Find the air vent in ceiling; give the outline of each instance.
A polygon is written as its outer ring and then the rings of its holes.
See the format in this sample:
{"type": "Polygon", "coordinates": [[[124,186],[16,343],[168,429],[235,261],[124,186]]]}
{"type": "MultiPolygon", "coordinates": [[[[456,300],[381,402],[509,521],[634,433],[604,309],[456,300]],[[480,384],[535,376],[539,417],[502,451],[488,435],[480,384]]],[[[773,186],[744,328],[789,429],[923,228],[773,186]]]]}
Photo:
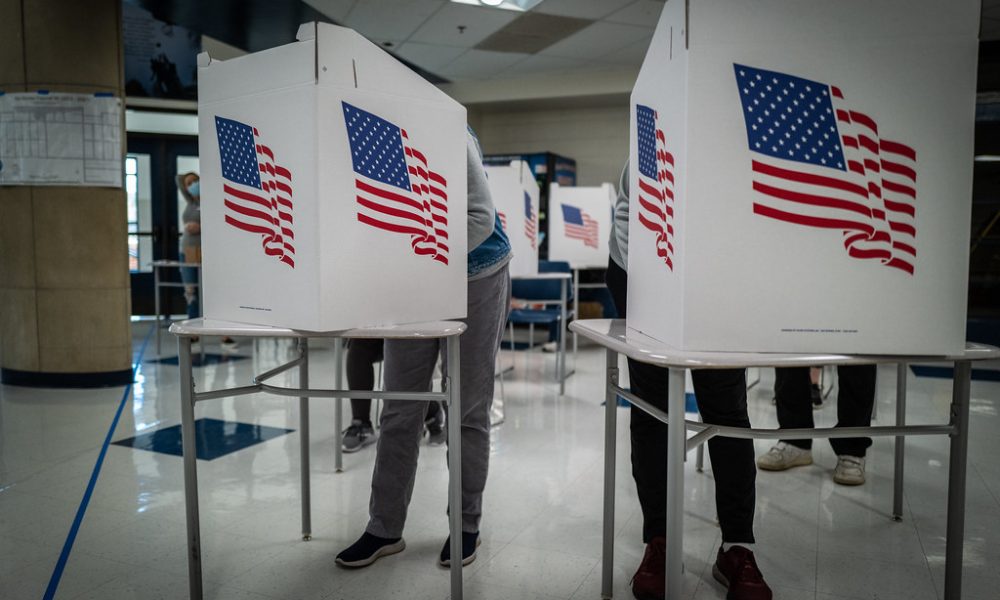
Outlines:
{"type": "Polygon", "coordinates": [[[475,46],[476,49],[491,51],[534,54],[571,35],[594,22],[591,20],[528,12],[522,15],[475,46]]]}

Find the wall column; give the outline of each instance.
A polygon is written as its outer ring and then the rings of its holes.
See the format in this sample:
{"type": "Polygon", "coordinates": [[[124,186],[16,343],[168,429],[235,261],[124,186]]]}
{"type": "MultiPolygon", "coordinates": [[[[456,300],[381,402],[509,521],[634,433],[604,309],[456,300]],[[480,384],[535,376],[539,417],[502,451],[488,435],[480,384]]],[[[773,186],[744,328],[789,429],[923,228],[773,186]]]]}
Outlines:
{"type": "MultiPolygon", "coordinates": [[[[127,223],[125,189],[58,186],[0,186],[0,380],[6,384],[51,387],[88,387],[127,384],[131,379],[130,289],[127,256],[127,223]]],[[[0,0],[0,91],[8,93],[37,91],[87,93],[105,92],[124,99],[121,0],[0,0]]],[[[122,116],[122,155],[125,138],[122,116]]]]}

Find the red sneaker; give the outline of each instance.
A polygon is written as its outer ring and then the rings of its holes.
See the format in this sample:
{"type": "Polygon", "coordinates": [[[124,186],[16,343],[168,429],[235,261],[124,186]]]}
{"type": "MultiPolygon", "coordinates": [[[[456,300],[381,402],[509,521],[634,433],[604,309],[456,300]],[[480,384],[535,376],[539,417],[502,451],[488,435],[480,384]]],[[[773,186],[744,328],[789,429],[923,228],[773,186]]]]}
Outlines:
{"type": "Polygon", "coordinates": [[[633,595],[638,600],[664,600],[665,596],[665,538],[661,536],[652,538],[650,543],[646,545],[644,556],[631,582],[633,595]]]}
{"type": "Polygon", "coordinates": [[[757,565],[752,551],[744,547],[736,545],[725,552],[720,548],[713,569],[714,578],[728,588],[727,600],[772,600],[772,591],[766,583],[757,565]]]}

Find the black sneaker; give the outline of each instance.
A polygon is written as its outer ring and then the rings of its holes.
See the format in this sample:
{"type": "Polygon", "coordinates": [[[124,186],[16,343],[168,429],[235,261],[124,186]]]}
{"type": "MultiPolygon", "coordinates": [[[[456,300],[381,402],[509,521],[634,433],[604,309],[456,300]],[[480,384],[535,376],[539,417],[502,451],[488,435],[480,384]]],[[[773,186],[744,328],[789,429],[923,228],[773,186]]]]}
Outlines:
{"type": "Polygon", "coordinates": [[[428,435],[428,446],[440,446],[446,443],[447,439],[447,434],[445,428],[444,415],[444,411],[439,411],[436,416],[430,418],[425,421],[425,425],[428,435]]]}
{"type": "MultiPolygon", "coordinates": [[[[462,566],[467,565],[475,560],[477,553],[477,549],[481,543],[478,531],[474,533],[462,532],[462,554],[463,552],[462,566]]],[[[451,567],[450,552],[450,535],[446,541],[440,553],[439,564],[444,567],[451,567]]]]}
{"type": "Polygon", "coordinates": [[[811,384],[810,391],[810,395],[812,404],[814,409],[818,409],[822,407],[823,403],[822,392],[818,384],[811,384]]]}
{"type": "Polygon", "coordinates": [[[401,552],[405,547],[405,541],[401,538],[382,538],[366,532],[354,544],[337,555],[335,561],[339,566],[354,568],[368,566],[381,557],[401,552]]]}
{"type": "Polygon", "coordinates": [[[351,425],[343,432],[342,443],[342,450],[347,453],[355,452],[377,441],[378,436],[375,432],[371,423],[366,423],[361,420],[352,420],[351,425]]]}

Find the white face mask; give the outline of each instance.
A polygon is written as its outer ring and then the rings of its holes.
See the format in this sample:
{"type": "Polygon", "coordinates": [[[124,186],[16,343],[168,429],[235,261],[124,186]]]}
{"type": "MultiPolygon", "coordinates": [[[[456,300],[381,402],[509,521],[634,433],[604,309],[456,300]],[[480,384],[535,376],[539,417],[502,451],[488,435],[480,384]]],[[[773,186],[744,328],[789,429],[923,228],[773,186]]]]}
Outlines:
{"type": "Polygon", "coordinates": [[[195,181],[190,184],[187,188],[188,193],[192,196],[196,197],[200,197],[200,181],[195,181]]]}

